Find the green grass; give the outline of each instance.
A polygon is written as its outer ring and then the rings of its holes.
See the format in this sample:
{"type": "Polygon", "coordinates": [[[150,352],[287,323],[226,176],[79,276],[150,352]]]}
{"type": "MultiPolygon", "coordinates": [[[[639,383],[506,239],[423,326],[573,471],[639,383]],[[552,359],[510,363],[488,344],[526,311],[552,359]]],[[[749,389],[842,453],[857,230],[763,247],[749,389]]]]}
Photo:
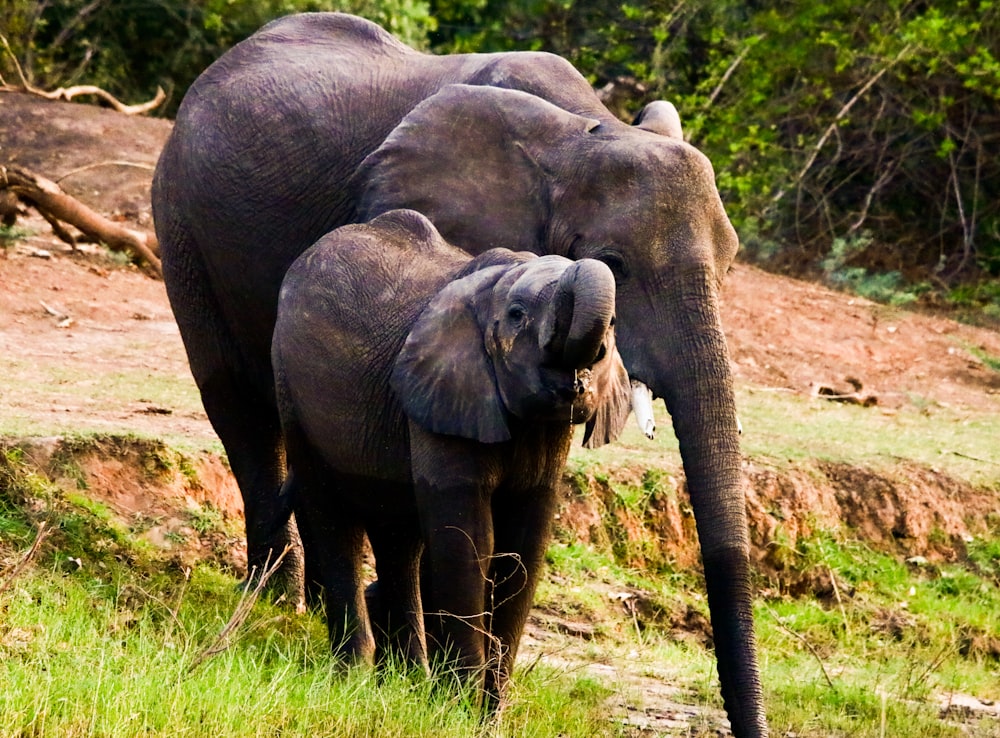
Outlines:
{"type": "Polygon", "coordinates": [[[815,459],[845,462],[877,468],[886,468],[908,459],[941,470],[973,483],[987,485],[1000,479],[1000,458],[997,454],[996,438],[1000,438],[1000,414],[958,410],[938,405],[929,405],[916,398],[896,411],[884,412],[877,407],[871,408],[819,400],[808,400],[792,394],[745,388],[737,395],[744,426],[743,451],[750,457],[792,462],[815,459]]]}
{"type": "MultiPolygon", "coordinates": [[[[263,602],[256,606],[251,625],[259,624],[229,649],[190,671],[196,657],[223,627],[236,602],[235,581],[208,568],[196,567],[184,587],[179,575],[159,582],[107,579],[84,572],[36,572],[3,602],[6,613],[0,637],[0,735],[115,736],[261,736],[268,735],[407,736],[471,736],[491,734],[493,728],[483,725],[468,692],[449,688],[450,680],[433,681],[393,667],[380,675],[365,667],[346,668],[329,656],[324,629],[317,616],[295,615],[263,602]]],[[[514,736],[573,736],[610,735],[601,704],[608,690],[590,681],[542,667],[519,680],[497,733],[514,736]]]]}
{"type": "MultiPolygon", "coordinates": [[[[149,546],[100,504],[77,492],[64,493],[27,469],[19,451],[7,449],[0,461],[0,584],[7,583],[15,561],[28,549],[41,519],[53,530],[28,570],[0,592],[0,736],[48,735],[71,736],[301,736],[318,734],[344,736],[610,736],[619,734],[603,705],[611,689],[586,676],[541,665],[518,675],[502,720],[496,725],[483,721],[469,691],[456,688],[448,674],[431,680],[394,666],[378,673],[367,667],[346,667],[331,656],[322,619],[261,601],[225,651],[191,668],[224,628],[239,599],[236,579],[205,563],[190,567],[149,546]]],[[[201,524],[212,526],[214,517],[202,510],[201,524]]]]}
{"type": "MultiPolygon", "coordinates": [[[[189,570],[137,539],[83,491],[64,493],[25,471],[16,451],[8,451],[0,468],[0,562],[8,564],[30,545],[39,516],[56,529],[30,570],[0,596],[0,735],[215,736],[309,735],[384,736],[627,736],[609,707],[623,701],[639,710],[657,708],[645,686],[596,678],[581,669],[533,665],[516,673],[510,706],[498,725],[482,725],[468,694],[397,668],[378,674],[366,668],[346,668],[330,657],[321,618],[258,602],[248,624],[225,652],[190,670],[198,655],[214,640],[237,605],[236,579],[206,564],[189,570]]],[[[977,539],[969,562],[909,564],[840,533],[824,532],[799,540],[790,559],[798,572],[830,571],[837,579],[842,601],[784,596],[765,589],[757,607],[759,647],[773,734],[807,736],[960,736],[960,727],[940,718],[939,701],[953,692],[1000,700],[1000,661],[990,645],[1000,641],[1000,537],[977,539]]],[[[626,660],[641,678],[672,685],[671,699],[720,708],[713,656],[696,637],[678,637],[673,616],[687,608],[706,612],[697,572],[633,570],[596,548],[562,540],[549,548],[549,575],[537,593],[540,608],[597,623],[597,639],[576,644],[582,661],[626,660]],[[626,615],[617,593],[625,591],[642,598],[635,620],[626,615]]],[[[693,735],[713,735],[708,718],[695,718],[693,735]]],[[[976,724],[976,736],[1000,735],[992,722],[976,724]]],[[[637,485],[648,492],[664,482],[653,473],[637,485]]],[[[202,511],[201,525],[213,526],[212,513],[202,511]]]]}
{"type": "MultiPolygon", "coordinates": [[[[850,539],[825,532],[800,543],[800,568],[807,572],[821,569],[837,578],[840,599],[773,597],[758,603],[757,622],[766,682],[771,690],[772,726],[811,726],[806,735],[895,736],[964,736],[959,725],[940,720],[940,704],[950,694],[970,694],[985,700],[1000,699],[1000,589],[995,582],[978,576],[970,564],[911,565],[850,539]]],[[[1000,736],[1000,724],[986,720],[973,735],[1000,736]]]]}

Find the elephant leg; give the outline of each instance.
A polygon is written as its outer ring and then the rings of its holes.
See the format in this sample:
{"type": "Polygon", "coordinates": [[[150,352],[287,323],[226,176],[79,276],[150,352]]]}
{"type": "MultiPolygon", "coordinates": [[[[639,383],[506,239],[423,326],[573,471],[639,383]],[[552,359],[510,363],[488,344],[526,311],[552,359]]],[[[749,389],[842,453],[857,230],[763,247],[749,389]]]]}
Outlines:
{"type": "Polygon", "coordinates": [[[279,495],[285,473],[284,452],[278,418],[268,399],[262,397],[237,375],[228,372],[216,375],[202,386],[203,405],[226,450],[229,463],[240,489],[243,500],[247,542],[248,571],[261,572],[287,549],[281,568],[271,577],[271,591],[283,593],[296,605],[301,604],[304,579],[304,561],[296,527],[291,515],[291,495],[279,495]]]}
{"type": "MultiPolygon", "coordinates": [[[[386,651],[391,648],[387,635],[390,631],[389,616],[386,606],[381,582],[377,580],[372,582],[366,587],[365,596],[368,611],[376,641],[376,662],[381,662],[386,651]]],[[[423,622],[425,645],[428,662],[440,661],[444,655],[443,636],[440,631],[438,618],[424,617],[423,622]]],[[[428,556],[421,556],[419,564],[419,593],[423,613],[436,611],[432,604],[431,575],[428,556]]]]}
{"type": "Polygon", "coordinates": [[[334,475],[330,471],[302,470],[303,463],[293,462],[296,476],[296,510],[305,558],[309,563],[310,589],[323,592],[329,637],[332,650],[349,662],[374,663],[375,644],[366,606],[361,566],[365,536],[362,519],[343,505],[336,494],[337,485],[334,475]]]}
{"type": "Polygon", "coordinates": [[[486,445],[457,437],[430,433],[410,420],[411,461],[416,503],[424,545],[423,557],[430,581],[422,588],[424,595],[425,628],[438,640],[436,646],[445,656],[444,665],[453,668],[462,680],[482,687],[486,655],[486,576],[494,548],[491,500],[496,484],[495,471],[501,467],[497,451],[486,445]]]}
{"type": "Polygon", "coordinates": [[[486,570],[492,551],[492,528],[489,517],[488,502],[480,505],[459,505],[468,513],[429,522],[425,531],[427,546],[423,556],[428,557],[431,580],[428,596],[427,629],[435,634],[438,650],[444,654],[449,666],[456,668],[460,678],[482,684],[486,655],[486,570]]]}
{"type": "MultiPolygon", "coordinates": [[[[257,373],[262,377],[255,383],[243,364],[242,356],[225,320],[207,278],[209,272],[201,259],[199,250],[179,226],[174,224],[173,247],[164,253],[163,270],[169,298],[185,345],[192,373],[199,388],[206,412],[224,447],[243,499],[248,552],[248,570],[260,573],[268,561],[272,562],[290,545],[281,568],[270,580],[269,589],[285,593],[297,604],[301,601],[304,565],[289,505],[278,494],[285,472],[282,438],[277,412],[269,392],[272,380],[269,363],[257,373]]],[[[170,230],[170,211],[163,215],[164,228],[170,230]]]]}
{"type": "Polygon", "coordinates": [[[426,591],[427,606],[425,613],[428,631],[434,635],[438,652],[443,653],[449,665],[455,667],[462,678],[481,682],[486,655],[486,614],[485,609],[486,571],[493,548],[493,534],[488,501],[464,490],[455,494],[440,492],[430,494],[436,499],[434,512],[420,510],[426,548],[422,556],[426,559],[430,581],[426,591]]]}
{"type": "Polygon", "coordinates": [[[491,612],[488,663],[485,686],[487,706],[492,709],[500,708],[505,687],[512,671],[520,639],[532,605],[537,584],[544,565],[544,556],[549,541],[556,498],[555,489],[535,489],[514,501],[508,499],[498,500],[500,509],[494,508],[495,550],[490,571],[489,600],[485,608],[491,612]]]}
{"type": "Polygon", "coordinates": [[[401,656],[406,663],[415,665],[427,672],[428,666],[420,591],[419,571],[422,545],[418,529],[414,525],[407,530],[398,525],[369,525],[366,530],[376,559],[377,585],[365,590],[366,604],[371,602],[370,593],[377,587],[377,603],[369,609],[376,645],[376,662],[381,663],[393,655],[401,656]]]}

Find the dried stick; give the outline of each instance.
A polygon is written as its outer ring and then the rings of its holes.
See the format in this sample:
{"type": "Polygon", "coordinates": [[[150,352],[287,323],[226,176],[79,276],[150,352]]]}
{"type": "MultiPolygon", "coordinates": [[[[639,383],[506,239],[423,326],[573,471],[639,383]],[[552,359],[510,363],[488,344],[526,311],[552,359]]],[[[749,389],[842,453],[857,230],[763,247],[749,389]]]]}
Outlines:
{"type": "MultiPolygon", "coordinates": [[[[835,116],[812,149],[806,162],[794,179],[791,186],[799,188],[803,179],[815,162],[820,152],[831,136],[835,133],[840,122],[850,111],[853,107],[883,76],[909,52],[911,46],[907,45],[897,56],[874,75],[845,103],[835,116]]],[[[771,206],[775,205],[786,195],[789,188],[782,188],[772,199],[771,206]]]]}
{"type": "Polygon", "coordinates": [[[45,521],[41,521],[38,526],[37,532],[34,541],[29,549],[16,564],[12,567],[7,575],[2,579],[0,579],[0,593],[7,590],[26,567],[31,560],[37,553],[41,544],[50,532],[46,527],[45,521]]]}
{"type": "Polygon", "coordinates": [[[5,36],[0,33],[0,42],[12,60],[20,80],[20,85],[0,84],[0,91],[7,92],[24,92],[51,100],[60,100],[69,101],[78,96],[85,95],[94,95],[105,101],[115,110],[126,115],[136,115],[146,113],[154,109],[164,102],[166,98],[166,92],[159,86],[153,99],[144,103],[132,105],[125,104],[103,89],[92,85],[80,85],[60,88],[48,92],[34,86],[28,82],[24,73],[5,36]]]}
{"type": "MultiPolygon", "coordinates": [[[[710,108],[713,104],[725,85],[752,48],[752,44],[746,44],[741,51],[725,71],[716,87],[713,90],[704,106],[706,108],[710,108]]],[[[758,40],[764,38],[761,35],[758,40]]]]}
{"type": "Polygon", "coordinates": [[[768,606],[768,610],[774,619],[774,621],[781,630],[787,634],[792,636],[802,642],[815,659],[819,665],[827,683],[834,692],[838,692],[837,688],[829,674],[821,657],[811,643],[802,635],[794,632],[782,623],[779,616],[768,606]]]}
{"type": "Polygon", "coordinates": [[[134,162],[123,160],[109,160],[95,163],[79,167],[63,174],[53,181],[58,183],[74,175],[82,172],[107,166],[112,166],[131,167],[151,171],[155,171],[155,165],[138,162],[134,162]]]}
{"type": "MultiPolygon", "coordinates": [[[[260,594],[268,581],[280,566],[283,560],[292,547],[290,545],[285,548],[272,564],[269,556],[255,585],[251,589],[255,568],[249,573],[247,585],[243,591],[235,609],[229,620],[212,643],[197,655],[188,668],[186,673],[191,674],[203,663],[210,658],[227,650],[232,644],[232,638],[235,632],[241,628],[249,616],[260,594]]],[[[258,623],[251,630],[259,627],[263,623],[258,623]]]]}

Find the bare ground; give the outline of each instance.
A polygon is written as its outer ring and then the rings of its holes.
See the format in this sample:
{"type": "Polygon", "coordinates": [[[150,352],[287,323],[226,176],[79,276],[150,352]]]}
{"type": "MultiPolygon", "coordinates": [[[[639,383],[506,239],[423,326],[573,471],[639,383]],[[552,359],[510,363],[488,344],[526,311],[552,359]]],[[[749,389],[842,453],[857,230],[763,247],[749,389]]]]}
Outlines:
{"type": "MultiPolygon", "coordinates": [[[[90,488],[128,520],[146,516],[150,540],[164,546],[181,537],[194,542],[178,556],[213,556],[238,571],[242,553],[239,540],[206,540],[191,533],[188,509],[206,502],[234,520],[241,514],[238,493],[218,453],[219,444],[200,405],[162,285],[129,267],[108,261],[99,248],[72,249],[54,239],[46,222],[34,215],[18,224],[33,232],[0,253],[0,417],[17,435],[32,439],[28,448],[40,467],[59,477],[49,462],[60,441],[38,438],[40,432],[72,437],[75,431],[137,434],[196,451],[197,475],[155,477],[142,473],[146,451],[109,442],[105,452],[89,450],[77,460],[90,488]]],[[[915,401],[992,414],[1000,411],[1000,375],[984,364],[976,351],[1000,358],[1000,334],[942,318],[901,311],[739,264],[728,277],[724,295],[724,318],[737,380],[743,385],[813,395],[822,388],[877,398],[879,408],[890,412],[915,401]]],[[[830,582],[784,578],[767,545],[778,519],[802,533],[790,521],[845,520],[875,540],[904,541],[915,553],[956,556],[954,543],[933,548],[943,529],[951,543],[968,533],[970,511],[995,509],[995,496],[920,466],[904,467],[890,476],[830,463],[802,475],[748,465],[749,506],[759,564],[775,587],[822,596],[830,582]],[[877,489],[879,494],[858,496],[857,489],[877,489]]],[[[151,229],[149,182],[158,151],[170,128],[168,121],[127,117],[92,106],[41,101],[17,94],[0,95],[0,164],[17,163],[52,179],[102,213],[151,229]]],[[[585,667],[642,696],[641,706],[621,698],[616,710],[636,735],[714,735],[725,724],[719,713],[693,707],[635,654],[626,651],[585,667]]],[[[553,613],[538,612],[525,638],[525,657],[579,666],[588,624],[566,623],[553,613]]],[[[655,501],[645,520],[622,520],[637,531],[652,521],[677,560],[696,561],[690,522],[670,500],[655,501]]],[[[569,490],[561,519],[585,538],[601,504],[600,484],[587,499],[569,490]]],[[[694,622],[688,629],[699,634],[705,626],[694,622]]]]}

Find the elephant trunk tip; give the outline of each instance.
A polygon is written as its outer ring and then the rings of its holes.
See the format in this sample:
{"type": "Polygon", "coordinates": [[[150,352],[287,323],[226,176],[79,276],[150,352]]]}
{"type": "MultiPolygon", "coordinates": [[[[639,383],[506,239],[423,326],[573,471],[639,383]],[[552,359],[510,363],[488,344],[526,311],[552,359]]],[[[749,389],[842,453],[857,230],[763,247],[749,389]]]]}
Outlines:
{"type": "Polygon", "coordinates": [[[610,269],[602,263],[591,259],[584,259],[569,267],[559,281],[557,307],[562,315],[569,314],[571,318],[560,354],[560,363],[565,367],[579,370],[589,367],[602,360],[607,353],[607,334],[614,321],[615,282],[610,269]]]}

